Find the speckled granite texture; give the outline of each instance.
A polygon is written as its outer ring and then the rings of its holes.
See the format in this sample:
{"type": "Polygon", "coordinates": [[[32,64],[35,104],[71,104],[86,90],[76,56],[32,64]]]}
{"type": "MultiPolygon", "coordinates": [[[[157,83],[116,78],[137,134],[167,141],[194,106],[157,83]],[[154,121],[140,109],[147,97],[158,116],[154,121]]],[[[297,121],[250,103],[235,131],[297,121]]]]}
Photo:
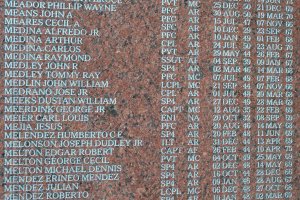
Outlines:
{"type": "MultiPolygon", "coordinates": [[[[80,24],[88,29],[98,28],[100,32],[100,38],[85,37],[82,50],[93,57],[91,62],[79,64],[78,71],[99,71],[103,73],[102,77],[110,81],[111,87],[103,89],[89,89],[90,96],[96,97],[100,94],[112,95],[117,98],[117,104],[109,109],[103,114],[91,113],[89,123],[64,123],[65,130],[88,130],[115,129],[122,130],[128,139],[141,138],[144,142],[143,147],[116,148],[112,157],[109,158],[110,162],[122,164],[121,180],[116,182],[90,183],[84,183],[80,184],[80,191],[89,191],[91,200],[158,200],[160,195],[160,150],[161,146],[160,129],[161,69],[160,54],[161,0],[125,0],[119,7],[117,12],[105,13],[72,11],[74,15],[74,20],[78,20],[80,24]]],[[[213,109],[211,92],[212,86],[212,74],[211,70],[213,54],[212,48],[214,23],[212,13],[212,0],[202,1],[201,7],[200,40],[201,45],[199,59],[199,64],[202,68],[203,76],[200,89],[201,123],[199,140],[200,164],[199,174],[200,178],[200,189],[199,200],[212,200],[212,138],[211,134],[213,109]]],[[[300,77],[299,73],[300,55],[300,0],[294,0],[294,16],[295,20],[294,33],[294,57],[295,63],[294,84],[295,88],[294,95],[294,110],[296,135],[294,139],[294,144],[293,200],[300,199],[300,162],[299,158],[300,150],[299,122],[300,104],[300,77]]],[[[183,6],[185,1],[181,0],[178,12],[178,55],[185,57],[187,52],[187,9],[183,6]]],[[[185,155],[181,154],[176,164],[176,174],[179,188],[186,193],[187,165],[185,155]]],[[[176,144],[183,146],[187,142],[184,134],[187,125],[186,116],[187,112],[183,111],[178,117],[176,144]]],[[[177,105],[186,106],[187,90],[185,86],[178,94],[177,105]]],[[[2,0],[0,4],[1,19],[0,28],[1,42],[3,47],[4,8],[2,0]]],[[[1,80],[0,91],[4,90],[3,48],[0,48],[1,60],[0,76],[1,80]]],[[[1,116],[0,129],[4,130],[4,98],[1,93],[0,110],[1,116]]],[[[180,68],[177,76],[183,84],[186,79],[186,69],[180,68]]],[[[3,130],[0,136],[1,140],[0,150],[1,154],[0,165],[3,165],[3,130]]],[[[185,193],[177,199],[186,199],[185,193]]],[[[1,200],[4,189],[0,187],[1,200]]],[[[2,178],[4,173],[2,166],[0,172],[2,178]]],[[[251,190],[255,192],[255,186],[251,190]]]]}

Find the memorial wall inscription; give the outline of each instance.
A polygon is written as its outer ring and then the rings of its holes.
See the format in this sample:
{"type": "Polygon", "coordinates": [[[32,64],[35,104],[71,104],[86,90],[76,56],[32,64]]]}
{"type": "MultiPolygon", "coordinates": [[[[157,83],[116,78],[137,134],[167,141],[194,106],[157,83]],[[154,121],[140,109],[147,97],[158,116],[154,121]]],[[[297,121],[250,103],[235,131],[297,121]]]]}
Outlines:
{"type": "Polygon", "coordinates": [[[299,143],[299,52],[300,2],[296,0],[147,0],[46,0],[42,1],[12,0],[2,0],[1,5],[1,115],[1,166],[2,184],[0,188],[1,199],[12,200],[57,199],[130,199],[165,200],[186,199],[190,200],[287,199],[295,200],[300,198],[299,143]]]}

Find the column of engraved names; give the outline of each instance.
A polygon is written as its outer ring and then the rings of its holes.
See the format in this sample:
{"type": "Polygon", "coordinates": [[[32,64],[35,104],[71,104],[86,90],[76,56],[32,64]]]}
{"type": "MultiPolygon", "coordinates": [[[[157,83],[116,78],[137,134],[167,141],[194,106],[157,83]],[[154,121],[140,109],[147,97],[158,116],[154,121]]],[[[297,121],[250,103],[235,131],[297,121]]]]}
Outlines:
{"type": "Polygon", "coordinates": [[[281,0],[258,0],[256,5],[257,13],[257,33],[256,42],[257,60],[256,65],[257,65],[256,106],[256,119],[258,127],[257,134],[257,151],[256,160],[257,164],[256,175],[256,199],[283,199],[284,197],[282,192],[283,186],[282,172],[283,162],[283,147],[282,134],[286,123],[282,123],[285,116],[281,114],[284,103],[284,94],[283,90],[285,89],[284,78],[283,53],[283,38],[279,35],[284,29],[284,14],[281,0]]]}
{"type": "Polygon", "coordinates": [[[190,0],[187,2],[188,8],[188,19],[189,23],[188,30],[188,59],[187,63],[188,97],[188,113],[187,148],[188,173],[187,178],[187,199],[192,200],[196,200],[199,198],[198,194],[200,193],[199,188],[200,184],[199,167],[199,144],[200,146],[199,136],[200,118],[199,120],[200,105],[199,92],[201,76],[201,70],[199,64],[199,51],[200,43],[199,39],[200,35],[199,31],[200,15],[200,1],[196,0],[190,0]]]}
{"type": "Polygon", "coordinates": [[[118,100],[108,93],[93,98],[89,93],[90,88],[110,88],[109,80],[102,80],[100,72],[94,72],[82,71],[80,67],[84,62],[88,62],[94,58],[82,51],[83,37],[100,37],[97,29],[87,30],[74,20],[71,10],[90,10],[110,12],[116,11],[116,6],[122,1],[117,1],[113,4],[102,5],[91,3],[39,2],[15,1],[5,1],[4,42],[4,75],[5,79],[4,102],[5,122],[4,131],[5,145],[4,156],[4,179],[5,199],[63,199],[67,198],[78,199],[88,198],[89,193],[85,191],[79,191],[79,181],[93,181],[118,180],[123,166],[109,163],[108,157],[112,155],[115,147],[120,146],[141,145],[141,140],[124,140],[122,131],[116,130],[86,131],[64,131],[64,123],[85,123],[89,121],[89,115],[93,113],[105,114],[106,106],[115,105],[118,100]]]}
{"type": "Polygon", "coordinates": [[[53,142],[50,138],[54,130],[62,130],[62,124],[60,120],[58,122],[58,116],[50,113],[54,113],[53,107],[49,106],[50,102],[46,102],[47,97],[64,91],[57,89],[52,89],[50,83],[46,80],[41,79],[46,75],[49,79],[51,71],[47,71],[43,74],[43,68],[48,70],[51,66],[51,61],[45,66],[43,62],[45,56],[50,60],[51,53],[56,52],[62,53],[63,56],[65,52],[77,51],[75,45],[70,48],[58,49],[63,47],[62,42],[54,41],[53,37],[47,38],[45,43],[48,45],[43,44],[40,26],[44,25],[48,27],[49,34],[50,36],[50,28],[55,27],[59,24],[61,28],[69,26],[69,19],[59,20],[64,16],[64,12],[47,13],[45,10],[41,10],[47,5],[43,2],[37,2],[33,5],[24,1],[5,1],[5,40],[4,45],[5,55],[5,109],[5,125],[4,129],[5,133],[5,174],[4,178],[5,198],[30,199],[40,199],[44,198],[43,190],[50,190],[51,185],[48,183],[45,189],[43,185],[45,178],[42,174],[44,170],[43,166],[46,162],[51,165],[53,161],[41,158],[46,154],[46,147],[53,147],[53,142]],[[34,105],[39,102],[38,106],[34,105]]]}
{"type": "Polygon", "coordinates": [[[237,199],[237,132],[240,128],[240,124],[238,121],[238,117],[240,110],[238,105],[236,89],[237,85],[237,75],[242,71],[238,63],[240,51],[237,47],[238,33],[238,23],[237,21],[241,14],[238,8],[239,2],[237,1],[214,1],[213,4],[214,26],[213,59],[213,102],[214,106],[213,127],[213,177],[212,181],[213,185],[213,200],[224,199],[237,199]]]}
{"type": "Polygon", "coordinates": [[[162,0],[161,3],[161,70],[161,122],[161,172],[160,176],[161,180],[161,185],[160,199],[175,199],[181,192],[177,185],[175,169],[176,169],[176,163],[178,155],[182,153],[182,147],[176,147],[176,133],[177,122],[176,118],[178,113],[182,111],[182,106],[177,106],[176,97],[177,90],[181,88],[181,84],[176,77],[179,65],[183,62],[182,58],[178,56],[178,51],[176,42],[177,36],[177,26],[178,16],[177,12],[179,4],[178,0],[162,0]]]}

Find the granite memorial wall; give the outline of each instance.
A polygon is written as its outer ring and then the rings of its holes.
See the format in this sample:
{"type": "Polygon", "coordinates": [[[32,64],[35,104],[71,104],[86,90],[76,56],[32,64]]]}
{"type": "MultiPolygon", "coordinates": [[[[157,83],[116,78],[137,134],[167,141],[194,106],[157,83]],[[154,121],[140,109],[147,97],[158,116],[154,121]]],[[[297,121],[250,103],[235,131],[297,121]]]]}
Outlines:
{"type": "Polygon", "coordinates": [[[123,200],[173,200],[177,199],[196,200],[231,200],[300,199],[299,136],[299,111],[300,79],[299,75],[300,49],[300,0],[62,0],[2,0],[1,5],[1,122],[1,184],[0,189],[1,199],[10,200],[66,199],[123,200]]]}

